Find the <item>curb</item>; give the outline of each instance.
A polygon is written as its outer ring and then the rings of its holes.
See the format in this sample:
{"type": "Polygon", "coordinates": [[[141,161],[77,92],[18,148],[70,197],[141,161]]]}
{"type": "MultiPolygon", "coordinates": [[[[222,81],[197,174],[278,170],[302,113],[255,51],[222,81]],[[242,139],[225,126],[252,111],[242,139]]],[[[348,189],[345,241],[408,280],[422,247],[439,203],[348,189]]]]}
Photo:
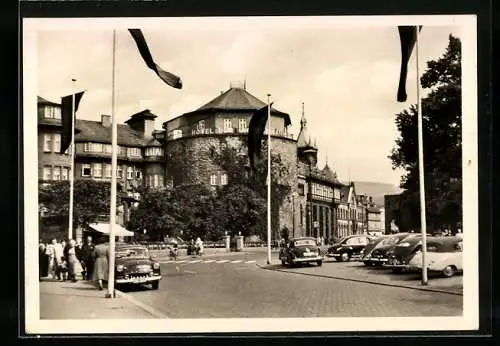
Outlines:
{"type": "Polygon", "coordinates": [[[266,265],[262,265],[257,263],[256,265],[261,269],[299,275],[318,277],[347,281],[365,283],[376,285],[392,287],[410,289],[431,292],[441,293],[459,296],[463,296],[463,293],[449,291],[445,290],[437,289],[422,287],[418,287],[406,285],[394,284],[379,282],[368,280],[357,279],[351,278],[341,277],[330,275],[317,274],[309,273],[297,272],[293,272],[276,268],[270,268],[266,265]]]}
{"type": "Polygon", "coordinates": [[[115,288],[115,295],[118,297],[123,298],[140,308],[144,310],[149,313],[156,318],[165,319],[169,318],[169,317],[153,308],[143,303],[138,301],[134,298],[127,294],[115,288]]]}

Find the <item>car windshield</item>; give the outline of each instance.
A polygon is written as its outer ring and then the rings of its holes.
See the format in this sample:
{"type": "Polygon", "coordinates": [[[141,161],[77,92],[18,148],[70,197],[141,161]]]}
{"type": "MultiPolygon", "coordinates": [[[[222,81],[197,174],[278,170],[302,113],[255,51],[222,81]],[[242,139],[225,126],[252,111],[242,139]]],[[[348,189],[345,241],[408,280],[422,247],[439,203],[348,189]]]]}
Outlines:
{"type": "Polygon", "coordinates": [[[117,249],[116,254],[117,257],[149,257],[149,254],[147,248],[142,248],[137,247],[139,248],[133,248],[117,249]]]}
{"type": "Polygon", "coordinates": [[[303,239],[299,240],[295,240],[294,242],[294,246],[314,246],[316,245],[316,241],[312,239],[303,239]]]}

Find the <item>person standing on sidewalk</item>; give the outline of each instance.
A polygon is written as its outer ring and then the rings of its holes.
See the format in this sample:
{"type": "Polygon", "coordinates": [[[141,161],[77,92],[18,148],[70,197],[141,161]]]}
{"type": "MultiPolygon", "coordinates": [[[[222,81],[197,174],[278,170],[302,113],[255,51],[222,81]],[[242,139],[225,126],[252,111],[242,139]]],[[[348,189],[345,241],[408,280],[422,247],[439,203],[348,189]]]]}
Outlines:
{"type": "Polygon", "coordinates": [[[83,271],[85,272],[85,276],[84,274],[86,280],[91,280],[92,278],[93,271],[94,267],[93,255],[94,247],[95,247],[93,243],[92,242],[92,238],[91,236],[87,236],[86,241],[86,243],[82,245],[80,252],[80,260],[82,261],[83,267],[83,271]]]}
{"type": "Polygon", "coordinates": [[[40,278],[45,277],[48,275],[48,258],[46,254],[46,245],[41,241],[40,240],[39,249],[39,276],[40,278]]]}
{"type": "Polygon", "coordinates": [[[101,237],[98,242],[94,249],[93,254],[94,263],[93,280],[98,282],[98,289],[103,291],[103,281],[108,281],[108,272],[109,248],[104,242],[103,236],[101,237]]]}
{"type": "Polygon", "coordinates": [[[77,257],[77,250],[76,243],[73,239],[69,241],[68,247],[66,253],[66,258],[68,265],[68,270],[69,278],[72,282],[76,282],[77,273],[81,272],[81,266],[79,261],[77,257]]]}

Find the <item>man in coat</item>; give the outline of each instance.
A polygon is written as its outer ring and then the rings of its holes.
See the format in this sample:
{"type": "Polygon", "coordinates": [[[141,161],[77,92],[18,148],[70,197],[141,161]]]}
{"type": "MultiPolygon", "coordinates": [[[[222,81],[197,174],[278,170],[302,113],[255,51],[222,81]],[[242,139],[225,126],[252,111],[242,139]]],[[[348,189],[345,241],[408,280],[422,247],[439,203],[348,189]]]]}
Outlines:
{"type": "Polygon", "coordinates": [[[80,254],[80,259],[83,265],[83,267],[85,274],[85,279],[87,280],[91,280],[92,272],[93,274],[94,265],[94,261],[92,255],[93,251],[95,247],[93,243],[92,242],[92,238],[91,236],[87,236],[86,241],[81,247],[80,254]]]}

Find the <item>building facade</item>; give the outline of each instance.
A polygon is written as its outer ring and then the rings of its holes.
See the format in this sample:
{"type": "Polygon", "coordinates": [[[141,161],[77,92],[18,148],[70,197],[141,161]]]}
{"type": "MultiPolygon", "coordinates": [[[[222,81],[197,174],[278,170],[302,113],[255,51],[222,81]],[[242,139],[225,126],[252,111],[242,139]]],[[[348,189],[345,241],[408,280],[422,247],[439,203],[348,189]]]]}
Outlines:
{"type": "MultiPolygon", "coordinates": [[[[214,160],[214,154],[224,146],[232,147],[242,155],[247,155],[246,139],[248,134],[248,126],[252,114],[267,104],[248,92],[243,85],[232,84],[229,89],[197,109],[164,122],[160,131],[155,130],[155,116],[148,109],[132,115],[126,123],[118,125],[118,143],[119,147],[117,177],[121,188],[135,200],[141,199],[136,190],[139,186],[157,188],[187,184],[204,184],[214,187],[229,184],[228,176],[214,160]]],[[[327,163],[323,168],[317,167],[318,147],[308,132],[306,116],[303,109],[299,134],[296,139],[288,130],[291,124],[290,115],[271,107],[271,122],[264,132],[271,131],[271,153],[280,155],[282,163],[288,170],[280,183],[289,185],[290,191],[281,204],[272,208],[272,239],[278,239],[281,229],[287,226],[292,236],[312,236],[330,240],[353,234],[362,234],[370,231],[369,222],[369,205],[357,197],[354,183],[342,184],[327,163]]],[[[103,114],[100,121],[76,120],[74,179],[111,180],[111,117],[103,114]]],[[[71,158],[67,153],[59,154],[60,148],[61,118],[60,105],[38,97],[39,179],[41,183],[68,179],[71,158]]],[[[130,207],[125,204],[122,221],[126,220],[130,207]]]]}

